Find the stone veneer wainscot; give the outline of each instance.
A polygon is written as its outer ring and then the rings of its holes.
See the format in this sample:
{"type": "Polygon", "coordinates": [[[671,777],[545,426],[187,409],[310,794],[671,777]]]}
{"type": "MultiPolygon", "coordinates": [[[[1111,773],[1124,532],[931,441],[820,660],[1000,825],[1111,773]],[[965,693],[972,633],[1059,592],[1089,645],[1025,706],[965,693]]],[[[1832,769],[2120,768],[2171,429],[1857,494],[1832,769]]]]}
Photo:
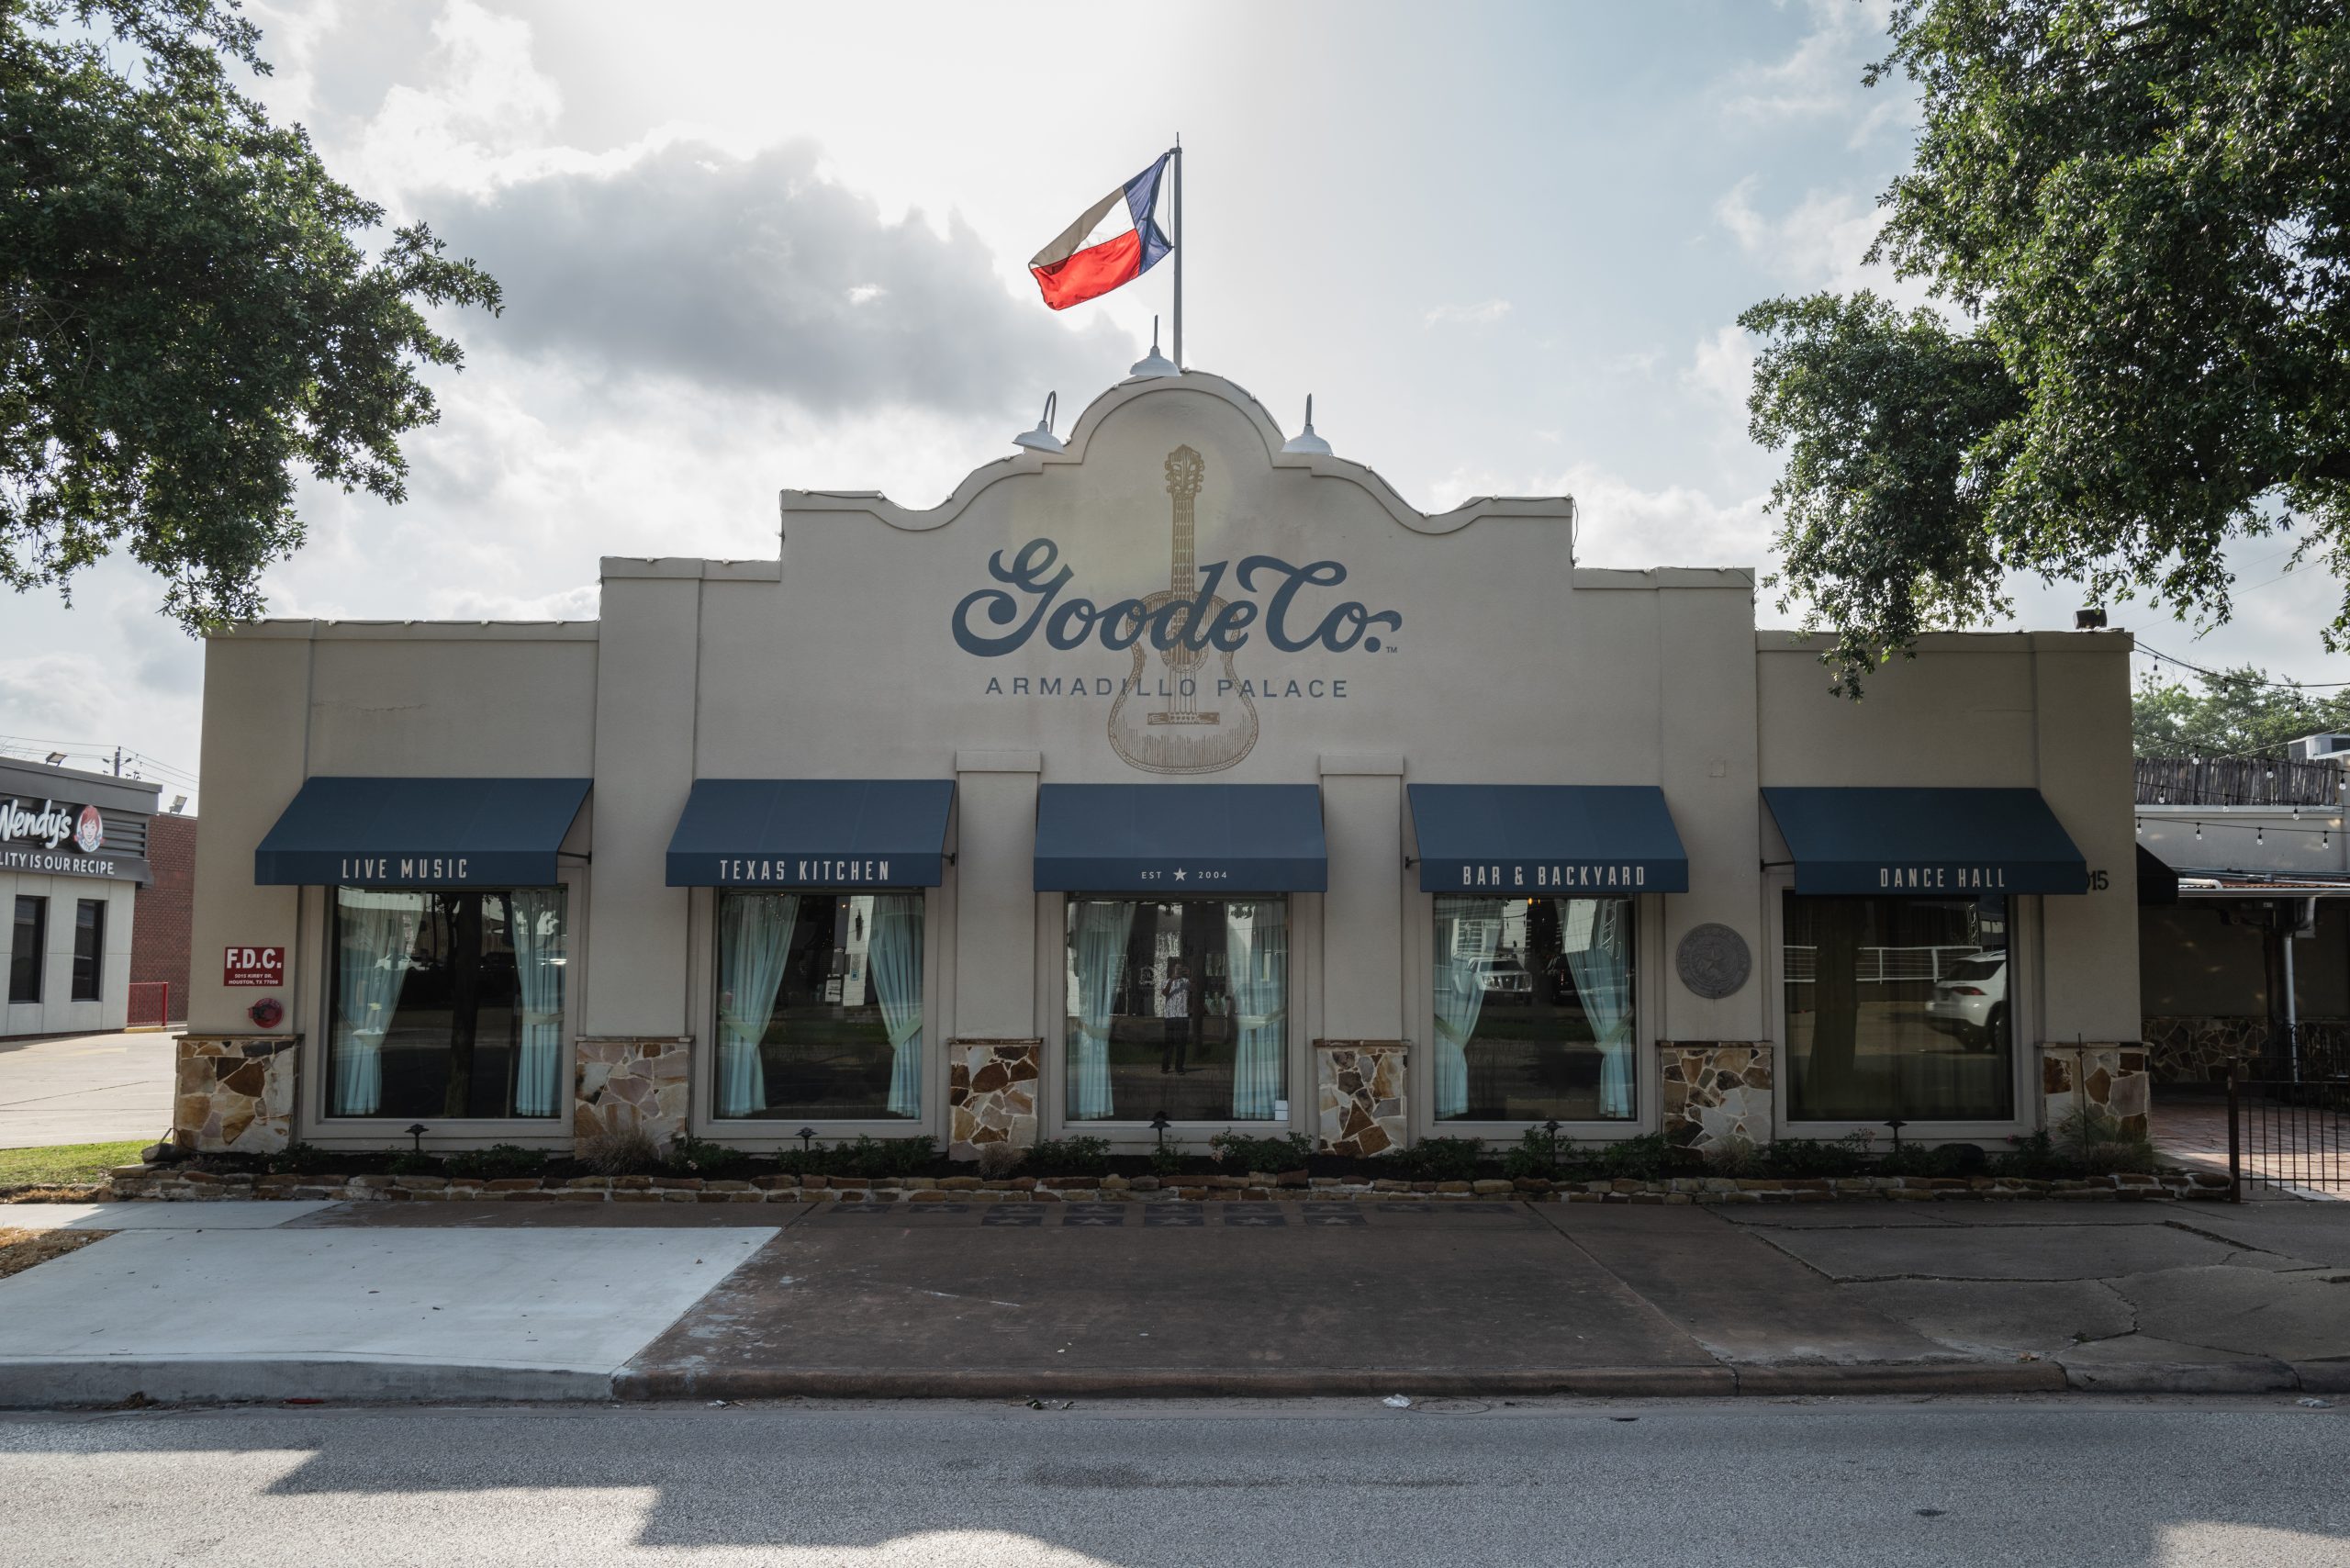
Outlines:
{"type": "Polygon", "coordinates": [[[1346,1157],[1375,1157],[1399,1149],[1406,1143],[1406,1043],[1398,1041],[1316,1040],[1315,1049],[1318,1151],[1346,1157]]]}
{"type": "Polygon", "coordinates": [[[1034,1147],[1039,1132],[1036,1102],[1042,1047],[1042,1040],[966,1038],[950,1042],[948,1103],[950,1121],[949,1157],[957,1159],[975,1159],[981,1145],[1002,1142],[1020,1148],[1034,1147]]]}
{"type": "Polygon", "coordinates": [[[291,1141],[299,1052],[297,1036],[183,1036],[177,1044],[173,1141],[182,1148],[206,1153],[270,1154],[284,1150],[291,1141]]]}
{"type": "Polygon", "coordinates": [[[590,1037],[576,1041],[573,1133],[581,1138],[635,1127],[664,1148],[674,1134],[687,1129],[690,1101],[690,1036],[653,1038],[590,1037]]]}
{"type": "Polygon", "coordinates": [[[2141,1042],[2069,1044],[2049,1043],[2041,1045],[2042,1128],[2053,1134],[2060,1133],[2068,1118],[2084,1104],[2093,1114],[2115,1121],[2124,1137],[2142,1137],[2147,1136],[2151,1081],[2148,1053],[2141,1042]]]}
{"type": "Polygon", "coordinates": [[[1774,1047],[1768,1042],[1659,1042],[1662,1098],[1661,1130],[1670,1144],[1700,1150],[1715,1150],[1743,1143],[1760,1147],[1774,1138],[1774,1047]]]}

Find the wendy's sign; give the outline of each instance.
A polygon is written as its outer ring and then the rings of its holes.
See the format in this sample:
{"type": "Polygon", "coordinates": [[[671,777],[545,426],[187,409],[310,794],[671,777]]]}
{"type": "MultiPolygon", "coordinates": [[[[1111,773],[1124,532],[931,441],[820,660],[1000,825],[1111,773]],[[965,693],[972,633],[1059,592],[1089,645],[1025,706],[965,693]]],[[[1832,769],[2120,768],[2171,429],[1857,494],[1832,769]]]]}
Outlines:
{"type": "Polygon", "coordinates": [[[1280,652],[1381,650],[1381,633],[1400,630],[1400,612],[1371,610],[1358,599],[1321,607],[1307,601],[1308,590],[1337,588],[1347,580],[1348,569],[1336,560],[1296,566],[1274,556],[1257,554],[1200,566],[1180,591],[1096,603],[1084,596],[1063,596],[1076,573],[1059,561],[1059,547],[1049,538],[1036,538],[1007,561],[1003,551],[993,554],[986,569],[1001,587],[977,588],[956,606],[951,625],[956,643],[968,653],[983,657],[1005,656],[1024,647],[1040,633],[1049,647],[1067,652],[1097,641],[1102,648],[1122,653],[1143,644],[1158,652],[1237,653],[1259,628],[1266,643],[1280,652]],[[1249,598],[1221,598],[1227,574],[1235,589],[1249,598]]]}

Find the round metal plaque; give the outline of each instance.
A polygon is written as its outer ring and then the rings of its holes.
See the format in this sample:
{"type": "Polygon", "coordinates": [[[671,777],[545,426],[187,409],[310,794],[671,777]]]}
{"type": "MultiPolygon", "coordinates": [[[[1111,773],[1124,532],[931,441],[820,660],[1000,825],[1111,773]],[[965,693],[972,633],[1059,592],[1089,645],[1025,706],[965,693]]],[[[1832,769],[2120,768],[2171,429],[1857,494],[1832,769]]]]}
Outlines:
{"type": "Polygon", "coordinates": [[[1751,962],[1748,943],[1735,929],[1720,924],[1709,923],[1693,927],[1680,941],[1676,954],[1676,968],[1682,982],[1691,992],[1707,999],[1723,999],[1740,991],[1750,977],[1751,962]]]}

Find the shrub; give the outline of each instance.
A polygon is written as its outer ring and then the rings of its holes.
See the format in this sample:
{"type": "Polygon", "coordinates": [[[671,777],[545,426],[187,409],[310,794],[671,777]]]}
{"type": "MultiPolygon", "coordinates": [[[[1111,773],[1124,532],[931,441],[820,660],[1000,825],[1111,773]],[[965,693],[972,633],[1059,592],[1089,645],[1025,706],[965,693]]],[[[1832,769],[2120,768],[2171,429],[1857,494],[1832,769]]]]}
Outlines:
{"type": "Polygon", "coordinates": [[[995,1141],[978,1146],[976,1164],[980,1177],[991,1180],[999,1180],[1008,1177],[1021,1166],[1028,1151],[1007,1141],[995,1141]]]}
{"type": "Polygon", "coordinates": [[[1430,1137],[1397,1152],[1394,1160],[1395,1167],[1405,1179],[1427,1181],[1472,1180],[1478,1173],[1483,1152],[1483,1140],[1474,1137],[1430,1137]]]}
{"type": "Polygon", "coordinates": [[[736,1177],[752,1166],[754,1157],[741,1150],[680,1131],[673,1135],[665,1162],[668,1170],[705,1180],[736,1177]]]}
{"type": "Polygon", "coordinates": [[[546,1151],[501,1143],[486,1149],[461,1151],[448,1156],[444,1162],[449,1176],[492,1181],[542,1176],[549,1158],[546,1151]]]}
{"type": "Polygon", "coordinates": [[[1572,1148],[1568,1142],[1539,1128],[1528,1128],[1516,1144],[1505,1150],[1502,1156],[1503,1173],[1509,1178],[1553,1178],[1559,1173],[1561,1157],[1572,1148]]]}
{"type": "Polygon", "coordinates": [[[1766,1155],[1764,1150],[1747,1138],[1732,1136],[1714,1148],[1702,1151],[1701,1157],[1711,1174],[1727,1178],[1750,1178],[1762,1175],[1766,1155]]]}
{"type": "Polygon", "coordinates": [[[1871,1135],[1863,1129],[1833,1140],[1790,1137],[1778,1139],[1759,1150],[1756,1161],[1757,1174],[1778,1178],[1818,1179],[1860,1175],[1869,1172],[1871,1135]]]}
{"type": "Polygon", "coordinates": [[[387,1168],[392,1175],[444,1175],[444,1165],[439,1157],[411,1149],[396,1153],[389,1161],[387,1168]]]}
{"type": "Polygon", "coordinates": [[[1312,1140],[1304,1135],[1292,1134],[1272,1137],[1254,1137],[1228,1129],[1209,1138],[1212,1158],[1223,1165],[1244,1171],[1283,1172],[1304,1168],[1313,1150],[1312,1140]]]}
{"type": "Polygon", "coordinates": [[[1096,1137],[1078,1136],[1061,1138],[1041,1140],[1033,1150],[1035,1168],[1047,1174],[1094,1174],[1105,1172],[1109,1167],[1111,1146],[1107,1139],[1096,1137]]]}
{"type": "Polygon", "coordinates": [[[822,1165],[829,1173],[869,1180],[919,1173],[936,1160],[934,1139],[929,1136],[884,1139],[861,1135],[850,1142],[833,1146],[822,1165]]]}
{"type": "Polygon", "coordinates": [[[1150,1169],[1154,1174],[1163,1177],[1177,1175],[1181,1172],[1185,1158],[1182,1142],[1179,1139],[1169,1138],[1156,1146],[1148,1156],[1150,1169]]]}
{"type": "Polygon", "coordinates": [[[305,1142],[293,1141],[283,1150],[264,1157],[264,1169],[271,1174],[317,1174],[336,1170],[334,1161],[341,1157],[338,1153],[320,1149],[305,1142]]]}
{"type": "Polygon", "coordinates": [[[1657,1180],[1673,1172],[1680,1157],[1660,1133],[1571,1149],[1562,1155],[1558,1174],[1563,1180],[1657,1180]]]}
{"type": "Polygon", "coordinates": [[[648,1174],[662,1168],[661,1152],[650,1136],[637,1126],[599,1132],[577,1140],[574,1156],[591,1173],[603,1176],[648,1174]]]}

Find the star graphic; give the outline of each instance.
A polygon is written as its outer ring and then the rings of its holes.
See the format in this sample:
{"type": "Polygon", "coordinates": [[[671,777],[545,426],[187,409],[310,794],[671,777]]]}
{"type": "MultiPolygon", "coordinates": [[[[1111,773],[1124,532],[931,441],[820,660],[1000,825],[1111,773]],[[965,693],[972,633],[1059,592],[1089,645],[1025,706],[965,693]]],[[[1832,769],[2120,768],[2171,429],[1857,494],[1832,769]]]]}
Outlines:
{"type": "Polygon", "coordinates": [[[1178,868],[1173,873],[1174,880],[1184,880],[1186,874],[1185,870],[1178,868]]]}

